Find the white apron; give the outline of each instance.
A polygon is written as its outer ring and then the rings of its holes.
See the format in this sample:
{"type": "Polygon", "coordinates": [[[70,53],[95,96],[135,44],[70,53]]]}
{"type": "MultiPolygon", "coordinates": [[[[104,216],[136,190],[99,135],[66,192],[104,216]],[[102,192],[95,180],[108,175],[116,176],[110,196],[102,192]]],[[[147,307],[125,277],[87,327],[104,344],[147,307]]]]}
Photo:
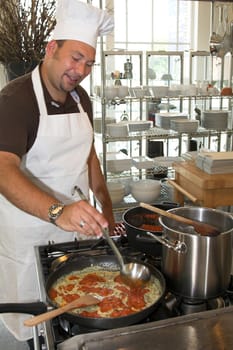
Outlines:
{"type": "MultiPolygon", "coordinates": [[[[38,66],[32,73],[33,86],[39,107],[40,117],[38,132],[35,142],[31,149],[22,160],[21,168],[30,179],[41,188],[52,194],[60,201],[66,203],[77,200],[72,194],[74,186],[79,186],[88,198],[89,193],[87,159],[89,155],[93,139],[93,132],[91,124],[87,115],[78,102],[80,113],[48,115],[44,98],[38,66]]],[[[15,207],[2,196],[0,196],[0,303],[17,302],[26,302],[39,300],[38,284],[36,275],[34,246],[47,244],[49,240],[57,242],[68,241],[74,239],[74,233],[66,232],[52,224],[41,220],[22,211],[15,207]]],[[[0,314],[5,325],[18,340],[26,340],[32,337],[31,328],[23,327],[23,321],[30,315],[8,314],[0,314]]]]}

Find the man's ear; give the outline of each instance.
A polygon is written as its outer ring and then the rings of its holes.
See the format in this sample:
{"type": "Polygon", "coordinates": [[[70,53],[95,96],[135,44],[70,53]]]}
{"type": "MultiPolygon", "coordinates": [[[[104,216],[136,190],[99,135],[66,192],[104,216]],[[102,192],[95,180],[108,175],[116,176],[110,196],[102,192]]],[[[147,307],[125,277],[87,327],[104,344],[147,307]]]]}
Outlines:
{"type": "Polygon", "coordinates": [[[50,43],[49,41],[46,47],[46,55],[50,56],[53,55],[58,46],[56,41],[55,40],[51,40],[50,43]]]}

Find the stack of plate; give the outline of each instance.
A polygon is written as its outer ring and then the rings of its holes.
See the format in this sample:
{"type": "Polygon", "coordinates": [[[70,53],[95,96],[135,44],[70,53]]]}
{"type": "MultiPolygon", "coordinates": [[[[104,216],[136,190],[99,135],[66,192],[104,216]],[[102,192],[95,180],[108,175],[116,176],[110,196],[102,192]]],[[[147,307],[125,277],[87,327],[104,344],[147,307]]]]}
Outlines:
{"type": "MultiPolygon", "coordinates": [[[[112,172],[115,173],[126,171],[131,169],[132,165],[132,159],[128,156],[126,155],[122,152],[107,152],[106,155],[106,167],[108,172],[112,172]]],[[[103,165],[103,155],[101,152],[100,156],[100,160],[103,165]]]]}
{"type": "Polygon", "coordinates": [[[230,152],[200,152],[196,158],[196,163],[197,167],[210,174],[226,174],[233,173],[233,153],[232,151],[230,152]]]}
{"type": "Polygon", "coordinates": [[[154,161],[151,159],[145,156],[141,156],[137,157],[134,157],[132,160],[134,166],[138,169],[150,169],[154,167],[154,161]]]}
{"type": "Polygon", "coordinates": [[[112,204],[116,204],[122,202],[125,195],[125,188],[123,184],[119,182],[107,182],[107,186],[109,193],[110,196],[112,201],[112,204]]]}
{"type": "Polygon", "coordinates": [[[143,131],[147,130],[153,126],[153,122],[151,121],[128,121],[127,124],[128,124],[128,128],[129,132],[134,132],[143,131]]]}
{"type": "Polygon", "coordinates": [[[228,125],[228,111],[218,110],[205,110],[207,111],[203,111],[202,119],[201,123],[202,127],[207,128],[205,129],[218,130],[216,131],[226,130],[228,125]]]}
{"type": "MultiPolygon", "coordinates": [[[[94,131],[97,133],[102,133],[102,119],[100,116],[99,118],[95,118],[93,121],[94,125],[94,131]]],[[[106,118],[105,119],[105,123],[106,125],[116,123],[116,119],[114,118],[108,117],[106,118]]]]}
{"type": "Polygon", "coordinates": [[[196,132],[198,128],[199,124],[200,123],[196,120],[188,120],[178,118],[178,119],[171,120],[170,125],[171,125],[171,129],[176,131],[179,132],[187,133],[190,132],[196,132]]]}
{"type": "Polygon", "coordinates": [[[156,113],[155,118],[155,120],[156,126],[165,129],[171,129],[171,120],[178,119],[188,119],[188,116],[184,114],[180,113],[175,113],[170,112],[166,113],[156,113]]]}
{"type": "Polygon", "coordinates": [[[128,135],[128,125],[124,123],[118,122],[120,123],[113,123],[107,124],[107,134],[112,137],[127,137],[128,135]]]}

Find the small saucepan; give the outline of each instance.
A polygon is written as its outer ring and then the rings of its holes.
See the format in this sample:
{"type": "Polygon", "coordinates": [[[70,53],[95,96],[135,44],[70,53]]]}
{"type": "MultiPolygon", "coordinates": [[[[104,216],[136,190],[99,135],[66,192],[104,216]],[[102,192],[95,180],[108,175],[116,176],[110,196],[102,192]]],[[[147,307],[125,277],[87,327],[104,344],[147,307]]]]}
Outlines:
{"type": "MultiPolygon", "coordinates": [[[[152,213],[148,210],[139,206],[128,209],[123,215],[123,221],[128,239],[129,243],[135,248],[142,252],[156,256],[161,256],[162,252],[162,245],[154,240],[155,239],[150,239],[146,233],[148,231],[152,232],[157,235],[161,236],[163,228],[158,219],[159,215],[152,213]]],[[[164,203],[159,203],[151,204],[154,206],[164,210],[167,210],[180,207],[177,203],[169,202],[162,202],[164,203]]]]}

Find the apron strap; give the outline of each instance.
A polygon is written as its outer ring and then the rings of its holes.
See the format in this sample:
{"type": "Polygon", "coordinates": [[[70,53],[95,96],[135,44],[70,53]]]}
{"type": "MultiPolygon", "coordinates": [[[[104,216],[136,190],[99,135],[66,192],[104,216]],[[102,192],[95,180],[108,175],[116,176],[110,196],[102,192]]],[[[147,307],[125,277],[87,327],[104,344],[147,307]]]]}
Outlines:
{"type": "Polygon", "coordinates": [[[85,113],[85,111],[84,111],[80,102],[80,99],[78,94],[76,90],[74,90],[70,92],[70,94],[76,103],[77,103],[80,113],[85,113]]]}
{"type": "Polygon", "coordinates": [[[38,102],[39,100],[40,102],[38,105],[41,117],[42,116],[47,115],[47,108],[45,102],[43,90],[40,77],[39,68],[39,64],[32,72],[32,80],[34,91],[38,102]]]}
{"type": "MultiPolygon", "coordinates": [[[[39,100],[40,102],[38,105],[40,113],[40,115],[47,115],[47,109],[45,101],[44,96],[43,90],[40,77],[39,68],[39,64],[32,72],[32,80],[34,91],[38,102],[39,100]]],[[[80,99],[78,93],[74,90],[69,93],[77,104],[80,113],[85,113],[80,102],[80,99]]]]}

